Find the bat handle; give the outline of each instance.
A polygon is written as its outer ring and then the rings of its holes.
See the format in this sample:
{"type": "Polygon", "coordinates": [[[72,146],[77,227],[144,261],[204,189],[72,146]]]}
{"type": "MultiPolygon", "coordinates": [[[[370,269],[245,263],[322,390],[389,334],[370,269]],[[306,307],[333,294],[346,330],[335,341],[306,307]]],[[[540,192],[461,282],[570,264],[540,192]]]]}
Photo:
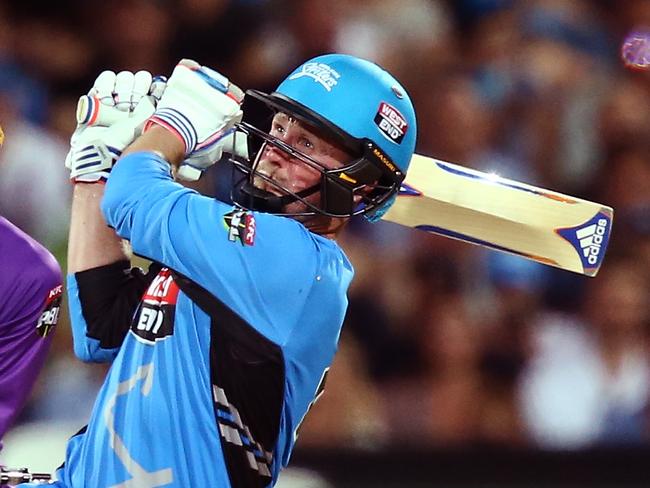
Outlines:
{"type": "Polygon", "coordinates": [[[78,99],[76,114],[77,123],[80,125],[93,126],[109,126],[120,121],[127,119],[129,116],[129,112],[120,110],[113,106],[104,104],[96,97],[87,95],[83,95],[78,99]]]}

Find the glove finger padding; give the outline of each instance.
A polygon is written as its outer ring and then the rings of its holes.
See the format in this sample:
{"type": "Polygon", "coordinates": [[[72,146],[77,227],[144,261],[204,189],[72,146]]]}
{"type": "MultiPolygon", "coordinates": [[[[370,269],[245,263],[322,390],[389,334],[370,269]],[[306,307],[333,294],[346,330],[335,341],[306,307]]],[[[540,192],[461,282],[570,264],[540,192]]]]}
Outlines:
{"type": "Polygon", "coordinates": [[[120,111],[130,112],[132,107],[132,100],[134,88],[135,75],[131,72],[127,71],[123,71],[117,74],[115,82],[114,95],[115,105],[120,111]]]}
{"type": "Polygon", "coordinates": [[[161,98],[166,88],[167,81],[167,77],[159,75],[153,78],[151,85],[147,94],[155,99],[155,105],[161,98]]]}
{"type": "Polygon", "coordinates": [[[117,75],[112,71],[107,71],[102,72],[96,79],[88,95],[97,97],[103,104],[113,106],[115,105],[115,101],[113,95],[115,87],[116,77],[117,75]]]}
{"type": "Polygon", "coordinates": [[[148,95],[151,89],[153,81],[152,75],[147,71],[139,71],[134,75],[133,86],[130,98],[131,110],[132,112],[140,102],[142,98],[148,95]]]}
{"type": "Polygon", "coordinates": [[[150,93],[154,90],[158,93],[163,93],[165,88],[164,78],[156,78],[155,84],[150,73],[143,71],[136,73],[122,72],[117,75],[109,71],[104,71],[96,80],[88,95],[80,97],[77,108],[77,127],[71,139],[71,148],[66,158],[65,165],[71,172],[70,176],[74,181],[91,182],[107,179],[112,167],[123,151],[141,132],[145,121],[154,113],[156,100],[150,93]]]}

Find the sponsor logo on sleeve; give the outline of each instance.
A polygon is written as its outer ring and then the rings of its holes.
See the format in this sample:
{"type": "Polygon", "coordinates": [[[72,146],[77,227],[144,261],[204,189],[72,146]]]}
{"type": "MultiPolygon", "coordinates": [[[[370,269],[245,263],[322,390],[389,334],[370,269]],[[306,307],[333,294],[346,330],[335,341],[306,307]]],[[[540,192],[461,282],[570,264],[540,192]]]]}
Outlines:
{"type": "Polygon", "coordinates": [[[239,241],[244,246],[253,246],[256,233],[256,222],[253,214],[242,210],[234,210],[224,215],[224,221],[226,228],[228,231],[228,239],[233,242],[239,241]]]}
{"type": "Polygon", "coordinates": [[[60,311],[60,307],[63,290],[63,285],[58,285],[50,290],[46,299],[44,309],[40,316],[36,326],[36,333],[43,338],[50,334],[50,333],[57,324],[60,311]]]}
{"type": "Polygon", "coordinates": [[[391,141],[398,144],[401,143],[408,130],[408,124],[404,116],[393,106],[385,102],[381,102],[374,121],[384,136],[391,141]]]}
{"type": "Polygon", "coordinates": [[[168,268],[163,268],[153,280],[144,294],[141,303],[139,310],[130,329],[142,343],[153,344],[174,334],[174,318],[179,289],[168,268]]]}
{"type": "Polygon", "coordinates": [[[322,63],[310,62],[312,63],[306,63],[297,71],[288,78],[290,81],[304,77],[309,77],[324,87],[329,92],[337,85],[340,75],[335,69],[326,64],[322,63]]]}

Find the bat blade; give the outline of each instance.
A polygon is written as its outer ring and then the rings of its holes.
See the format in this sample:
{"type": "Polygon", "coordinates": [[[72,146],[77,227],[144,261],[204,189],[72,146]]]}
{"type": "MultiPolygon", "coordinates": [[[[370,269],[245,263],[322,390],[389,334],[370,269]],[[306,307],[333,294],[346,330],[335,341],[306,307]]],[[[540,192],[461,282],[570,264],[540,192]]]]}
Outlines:
{"type": "Polygon", "coordinates": [[[416,154],[412,158],[408,173],[396,201],[382,219],[517,255],[542,263],[589,276],[595,276],[603,261],[612,227],[613,211],[611,207],[518,182],[416,154]]]}

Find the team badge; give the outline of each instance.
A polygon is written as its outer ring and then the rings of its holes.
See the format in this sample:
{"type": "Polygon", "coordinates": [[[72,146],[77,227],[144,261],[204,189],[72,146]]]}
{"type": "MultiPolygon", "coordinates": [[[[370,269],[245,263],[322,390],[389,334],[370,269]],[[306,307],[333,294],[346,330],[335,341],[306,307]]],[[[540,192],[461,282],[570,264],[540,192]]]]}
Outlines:
{"type": "Polygon", "coordinates": [[[300,69],[291,75],[288,79],[293,80],[305,77],[311,78],[314,82],[318,83],[329,92],[331,92],[332,88],[336,86],[341,75],[333,68],[325,63],[310,62],[304,64],[300,69]]]}
{"type": "Polygon", "coordinates": [[[391,141],[397,143],[401,143],[408,129],[408,124],[404,116],[393,106],[385,102],[381,102],[374,121],[376,123],[383,135],[391,141]]]}
{"type": "Polygon", "coordinates": [[[234,210],[224,216],[224,222],[228,231],[228,239],[233,242],[239,241],[243,245],[253,246],[256,232],[256,225],[254,215],[243,210],[234,210]]]}
{"type": "Polygon", "coordinates": [[[58,285],[49,291],[48,296],[47,296],[44,309],[40,316],[36,326],[36,331],[38,335],[44,338],[49,334],[56,325],[58,321],[63,290],[63,285],[58,285]]]}

